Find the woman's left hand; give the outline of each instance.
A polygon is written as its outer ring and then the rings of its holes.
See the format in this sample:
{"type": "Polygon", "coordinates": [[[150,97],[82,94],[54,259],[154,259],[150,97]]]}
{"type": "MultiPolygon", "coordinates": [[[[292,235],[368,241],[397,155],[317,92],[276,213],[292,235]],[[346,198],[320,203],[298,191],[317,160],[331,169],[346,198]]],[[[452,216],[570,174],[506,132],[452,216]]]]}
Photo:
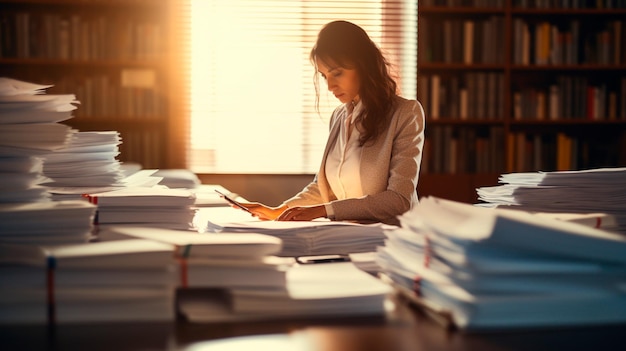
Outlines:
{"type": "Polygon", "coordinates": [[[309,221],[314,219],[326,217],[327,215],[326,210],[324,205],[315,205],[317,206],[303,207],[296,207],[290,208],[284,211],[276,220],[281,221],[309,221]]]}

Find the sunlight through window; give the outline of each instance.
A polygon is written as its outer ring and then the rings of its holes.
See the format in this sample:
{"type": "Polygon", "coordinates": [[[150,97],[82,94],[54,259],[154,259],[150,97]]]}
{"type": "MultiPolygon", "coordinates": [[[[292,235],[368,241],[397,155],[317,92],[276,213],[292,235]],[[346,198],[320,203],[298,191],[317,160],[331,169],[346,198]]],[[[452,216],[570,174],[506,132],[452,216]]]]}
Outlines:
{"type": "Polygon", "coordinates": [[[333,109],[340,104],[332,95],[322,94],[319,113],[315,110],[314,71],[308,57],[318,32],[325,23],[339,19],[349,20],[363,27],[378,44],[388,53],[400,76],[403,96],[415,99],[416,15],[417,6],[414,1],[360,1],[228,0],[191,0],[190,15],[192,39],[191,56],[191,149],[189,153],[189,168],[198,173],[272,173],[277,174],[316,173],[328,132],[328,121],[333,109]],[[407,32],[385,46],[386,27],[402,29],[407,32]],[[403,18],[392,25],[386,19],[390,8],[403,18]],[[389,7],[390,3],[402,3],[394,6],[389,7]],[[412,23],[407,25],[405,17],[412,23]]]}

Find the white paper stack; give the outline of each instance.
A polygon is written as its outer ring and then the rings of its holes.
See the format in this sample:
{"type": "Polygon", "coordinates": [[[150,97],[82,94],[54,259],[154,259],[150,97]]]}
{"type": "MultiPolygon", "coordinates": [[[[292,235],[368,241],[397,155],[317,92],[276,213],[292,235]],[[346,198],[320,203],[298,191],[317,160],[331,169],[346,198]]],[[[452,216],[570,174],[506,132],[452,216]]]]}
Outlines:
{"type": "Polygon", "coordinates": [[[57,246],[0,245],[0,280],[4,283],[0,287],[0,324],[26,324],[140,321],[174,321],[174,311],[175,275],[172,246],[148,240],[130,240],[57,246]]]}
{"type": "Polygon", "coordinates": [[[141,238],[169,244],[175,247],[178,269],[178,288],[233,288],[244,287],[283,288],[285,284],[285,270],[294,261],[273,256],[281,250],[281,240],[271,236],[253,233],[236,235],[205,233],[177,230],[143,227],[120,227],[109,227],[100,231],[99,236],[101,240],[123,240],[129,238],[141,238]]]}
{"type": "Polygon", "coordinates": [[[72,111],[76,109],[77,102],[74,95],[45,95],[45,89],[51,86],[33,84],[8,78],[0,77],[0,202],[27,202],[47,200],[50,196],[46,189],[39,185],[47,180],[43,175],[43,164],[41,158],[46,154],[62,148],[67,144],[75,131],[68,126],[58,123],[72,117],[72,111]]]}
{"type": "Polygon", "coordinates": [[[179,301],[179,308],[186,317],[195,322],[216,322],[246,320],[268,320],[286,318],[299,318],[357,316],[384,316],[386,311],[385,306],[386,297],[391,291],[390,287],[371,275],[359,269],[349,262],[331,263],[295,265],[288,269],[286,286],[282,289],[237,288],[229,290],[229,294],[225,297],[216,296],[212,299],[205,295],[191,295],[186,299],[179,301]]]}
{"type": "Polygon", "coordinates": [[[49,154],[66,147],[77,131],[59,122],[72,118],[77,102],[73,94],[55,95],[45,94],[45,89],[51,86],[28,83],[8,78],[0,78],[0,243],[17,243],[39,245],[69,243],[82,243],[89,240],[95,211],[95,206],[79,202],[51,202],[49,190],[41,184],[51,180],[45,177],[43,159],[49,154]]]}
{"type": "Polygon", "coordinates": [[[535,212],[588,214],[593,213],[599,213],[601,218],[591,222],[597,227],[626,234],[626,168],[601,168],[587,170],[526,173],[513,173],[500,175],[499,181],[502,185],[490,187],[482,187],[477,189],[479,200],[484,202],[479,206],[518,209],[535,212]]]}
{"type": "Polygon", "coordinates": [[[424,198],[418,206],[400,217],[402,227],[388,232],[385,246],[380,248],[378,262],[384,272],[399,290],[455,326],[465,329],[495,329],[604,324],[626,322],[626,238],[619,234],[525,212],[485,208],[434,198],[424,198]]]}
{"type": "Polygon", "coordinates": [[[152,187],[128,187],[112,191],[86,194],[85,197],[88,201],[97,206],[97,213],[95,223],[99,225],[129,225],[155,227],[184,230],[192,228],[196,210],[193,206],[195,202],[195,196],[191,191],[184,189],[171,189],[160,186],[152,187]]]}
{"type": "Polygon", "coordinates": [[[162,179],[159,184],[166,186],[169,188],[178,188],[191,189],[199,187],[201,184],[199,177],[193,172],[187,169],[160,169],[156,171],[155,176],[162,177],[162,179]]]}
{"type": "Polygon", "coordinates": [[[44,156],[44,175],[50,179],[45,185],[51,187],[120,187],[125,186],[122,182],[124,175],[121,170],[120,163],[116,158],[118,156],[121,139],[117,131],[99,132],[76,132],[66,146],[44,156]]]}
{"type": "Polygon", "coordinates": [[[40,245],[68,244],[73,243],[84,243],[90,240],[96,208],[95,206],[84,201],[79,200],[69,201],[57,201],[22,203],[10,203],[0,204],[0,243],[6,243],[40,245]]]}
{"type": "Polygon", "coordinates": [[[261,221],[240,210],[226,207],[224,208],[205,208],[201,218],[206,219],[206,227],[200,229],[216,233],[248,233],[252,232],[270,235],[280,238],[283,243],[283,248],[279,255],[284,256],[324,255],[331,254],[344,254],[375,251],[377,246],[381,245],[384,240],[384,230],[395,227],[390,225],[378,223],[372,224],[362,224],[351,222],[317,220],[313,221],[261,221]]]}

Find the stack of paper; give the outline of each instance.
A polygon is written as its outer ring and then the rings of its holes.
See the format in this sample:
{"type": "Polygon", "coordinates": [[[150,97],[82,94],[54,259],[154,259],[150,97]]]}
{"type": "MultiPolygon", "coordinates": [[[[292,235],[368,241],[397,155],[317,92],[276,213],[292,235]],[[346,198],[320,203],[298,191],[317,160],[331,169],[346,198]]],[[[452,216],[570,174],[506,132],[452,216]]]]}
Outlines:
{"type": "Polygon", "coordinates": [[[304,318],[323,317],[357,316],[364,315],[383,316],[385,312],[385,300],[391,289],[378,279],[362,271],[349,262],[331,263],[295,265],[288,270],[286,287],[282,289],[237,288],[229,290],[228,296],[213,296],[213,300],[207,295],[191,295],[187,298],[179,301],[179,310],[193,322],[215,322],[245,320],[265,320],[300,317],[304,318]]]}
{"type": "Polygon", "coordinates": [[[118,321],[172,321],[174,317],[175,272],[173,268],[173,246],[148,240],[130,240],[44,247],[19,245],[0,245],[0,279],[3,283],[0,287],[0,323],[20,324],[101,322],[118,321]]]}
{"type": "Polygon", "coordinates": [[[120,187],[124,185],[121,181],[124,177],[120,167],[120,163],[116,158],[119,153],[119,145],[121,140],[118,132],[111,131],[107,132],[76,132],[66,146],[44,156],[44,175],[51,179],[45,185],[51,187],[104,187],[115,186],[120,187]]]}
{"type": "Polygon", "coordinates": [[[43,164],[40,157],[55,150],[63,148],[67,143],[75,131],[69,127],[58,122],[71,118],[77,102],[74,95],[44,95],[44,90],[51,86],[39,85],[0,77],[0,202],[28,202],[45,200],[49,198],[49,193],[39,185],[46,180],[43,176],[43,164]]]}
{"type": "Polygon", "coordinates": [[[90,240],[94,217],[96,210],[95,206],[84,201],[77,200],[73,201],[56,201],[24,203],[10,203],[0,204],[0,243],[28,244],[37,245],[47,245],[77,243],[83,243],[90,240]]]}
{"type": "Polygon", "coordinates": [[[84,198],[98,207],[95,224],[102,225],[131,225],[186,230],[192,228],[196,210],[193,206],[195,199],[194,194],[188,190],[182,189],[171,189],[160,186],[152,187],[128,187],[117,190],[98,193],[85,194],[84,198]]]}
{"type": "Polygon", "coordinates": [[[621,235],[578,224],[535,215],[524,211],[512,211],[484,208],[433,198],[424,198],[418,206],[400,217],[402,227],[388,232],[385,246],[379,249],[379,265],[398,288],[430,311],[435,311],[457,327],[468,329],[488,329],[602,324],[626,322],[626,239],[621,235]]]}
{"type": "Polygon", "coordinates": [[[325,254],[344,254],[375,251],[377,246],[383,243],[385,229],[389,229],[394,226],[379,223],[371,224],[360,224],[351,222],[329,221],[318,220],[314,221],[262,221],[254,218],[240,210],[231,208],[207,208],[207,231],[218,233],[246,233],[253,232],[276,236],[282,240],[284,246],[279,256],[327,255],[325,254]],[[238,217],[244,215],[246,219],[234,222],[228,221],[229,212],[236,213],[238,217]]]}
{"type": "Polygon", "coordinates": [[[191,171],[186,169],[160,169],[156,171],[155,176],[162,177],[162,179],[159,184],[166,186],[169,188],[179,188],[190,189],[195,188],[201,185],[201,182],[197,175],[191,171]]]}
{"type": "Polygon", "coordinates": [[[0,243],[20,243],[36,245],[85,242],[89,239],[95,210],[94,206],[78,202],[51,202],[49,190],[41,184],[51,180],[45,177],[43,157],[66,147],[76,131],[65,125],[57,123],[71,118],[77,102],[74,95],[47,95],[44,90],[50,86],[33,84],[8,78],[0,78],[0,243]]]}
{"type": "Polygon", "coordinates": [[[477,192],[484,207],[504,207],[536,212],[561,213],[575,213],[579,214],[600,213],[590,222],[597,227],[626,234],[626,175],[626,168],[602,168],[578,171],[567,171],[502,174],[498,180],[504,185],[478,188],[477,192]]]}
{"type": "Polygon", "coordinates": [[[119,181],[115,184],[104,186],[74,186],[60,187],[46,186],[52,195],[52,199],[57,201],[62,200],[68,200],[85,199],[87,194],[95,194],[117,190],[121,190],[123,188],[149,188],[154,187],[161,181],[162,177],[156,177],[153,175],[156,170],[141,170],[127,176],[123,170],[124,178],[119,181]]]}
{"type": "Polygon", "coordinates": [[[280,251],[281,241],[275,237],[253,233],[237,235],[213,234],[145,227],[110,227],[100,231],[99,236],[101,240],[117,240],[131,238],[141,238],[169,244],[175,247],[179,275],[178,286],[182,288],[226,288],[247,287],[280,288],[285,287],[285,274],[286,268],[293,261],[273,256],[280,251]]]}

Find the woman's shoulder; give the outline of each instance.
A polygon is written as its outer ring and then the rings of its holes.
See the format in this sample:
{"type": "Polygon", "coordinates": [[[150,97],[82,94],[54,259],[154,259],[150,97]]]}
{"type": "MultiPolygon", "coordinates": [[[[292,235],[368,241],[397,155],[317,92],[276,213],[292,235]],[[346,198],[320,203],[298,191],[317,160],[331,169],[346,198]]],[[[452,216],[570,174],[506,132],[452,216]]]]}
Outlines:
{"type": "Polygon", "coordinates": [[[416,106],[421,106],[421,105],[418,100],[414,99],[408,99],[398,95],[395,95],[394,99],[395,105],[396,103],[397,108],[413,108],[416,106]]]}
{"type": "Polygon", "coordinates": [[[413,99],[409,99],[396,95],[394,99],[395,105],[395,114],[402,114],[400,115],[409,114],[423,116],[423,109],[421,103],[417,100],[413,99]]]}

